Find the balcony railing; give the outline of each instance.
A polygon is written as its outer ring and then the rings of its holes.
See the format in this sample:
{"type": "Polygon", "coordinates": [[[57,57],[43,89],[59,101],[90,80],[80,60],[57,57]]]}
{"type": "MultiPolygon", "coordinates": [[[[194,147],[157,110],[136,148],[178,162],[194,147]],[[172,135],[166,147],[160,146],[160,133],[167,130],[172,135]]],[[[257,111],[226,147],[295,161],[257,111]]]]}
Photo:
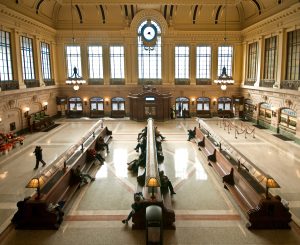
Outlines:
{"type": "Polygon", "coordinates": [[[0,81],[0,86],[2,91],[14,90],[19,89],[19,85],[18,81],[13,81],[13,80],[11,81],[0,81]]]}
{"type": "Polygon", "coordinates": [[[48,80],[44,80],[45,86],[54,86],[55,84],[55,83],[54,79],[46,79],[48,80]]]}
{"type": "Polygon", "coordinates": [[[300,85],[300,81],[298,80],[283,80],[282,82],[281,80],[280,88],[283,89],[298,90],[299,90],[300,85]]]}
{"type": "Polygon", "coordinates": [[[40,83],[39,80],[25,80],[24,82],[27,88],[40,87],[40,83]]]}
{"type": "Polygon", "coordinates": [[[275,83],[275,81],[274,80],[270,80],[264,79],[265,80],[260,80],[260,84],[259,85],[260,87],[273,88],[273,86],[275,83]]]}

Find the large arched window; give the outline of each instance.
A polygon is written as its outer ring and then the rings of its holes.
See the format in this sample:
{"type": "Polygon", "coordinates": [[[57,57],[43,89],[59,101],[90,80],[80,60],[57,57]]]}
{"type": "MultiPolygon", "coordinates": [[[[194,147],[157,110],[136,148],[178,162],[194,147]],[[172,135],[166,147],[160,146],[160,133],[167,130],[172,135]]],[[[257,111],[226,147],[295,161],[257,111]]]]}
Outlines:
{"type": "Polygon", "coordinates": [[[162,75],[161,66],[161,29],[157,23],[151,20],[146,20],[139,25],[138,32],[138,77],[141,84],[149,82],[149,79],[154,80],[161,80],[162,75]],[[157,35],[156,44],[148,46],[143,41],[143,36],[142,31],[146,25],[154,25],[157,31],[157,35]]]}

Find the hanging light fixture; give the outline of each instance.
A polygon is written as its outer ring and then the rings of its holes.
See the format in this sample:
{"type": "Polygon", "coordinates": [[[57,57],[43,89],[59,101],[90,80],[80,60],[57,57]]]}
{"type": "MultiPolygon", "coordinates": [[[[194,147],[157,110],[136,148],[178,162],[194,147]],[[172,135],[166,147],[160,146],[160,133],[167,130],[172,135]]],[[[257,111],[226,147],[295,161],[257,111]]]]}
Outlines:
{"type": "MultiPolygon", "coordinates": [[[[74,66],[72,75],[69,77],[67,79],[65,83],[68,85],[72,85],[74,90],[76,91],[79,90],[80,85],[84,84],[87,82],[78,74],[78,70],[76,66],[74,66]]],[[[73,10],[72,12],[73,5],[73,1],[71,0],[71,12],[72,30],[72,39],[73,45],[75,42],[74,32],[73,21],[73,10]]]]}
{"type": "MultiPolygon", "coordinates": [[[[229,76],[227,73],[226,67],[224,66],[220,75],[215,81],[214,79],[214,83],[221,85],[221,90],[225,91],[227,89],[227,85],[230,85],[234,83],[232,76],[229,76]]],[[[225,21],[224,36],[224,40],[226,46],[227,37],[226,36],[226,19],[227,11],[226,0],[225,1],[225,21]]]]}

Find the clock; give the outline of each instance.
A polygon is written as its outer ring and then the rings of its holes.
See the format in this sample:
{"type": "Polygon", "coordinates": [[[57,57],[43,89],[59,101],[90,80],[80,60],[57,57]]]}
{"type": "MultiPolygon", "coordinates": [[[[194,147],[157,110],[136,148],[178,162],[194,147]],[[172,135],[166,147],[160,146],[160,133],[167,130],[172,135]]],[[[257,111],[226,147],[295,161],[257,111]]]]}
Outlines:
{"type": "Polygon", "coordinates": [[[157,30],[156,26],[149,21],[144,25],[141,30],[142,39],[144,46],[152,47],[156,45],[157,37],[157,30]]]}

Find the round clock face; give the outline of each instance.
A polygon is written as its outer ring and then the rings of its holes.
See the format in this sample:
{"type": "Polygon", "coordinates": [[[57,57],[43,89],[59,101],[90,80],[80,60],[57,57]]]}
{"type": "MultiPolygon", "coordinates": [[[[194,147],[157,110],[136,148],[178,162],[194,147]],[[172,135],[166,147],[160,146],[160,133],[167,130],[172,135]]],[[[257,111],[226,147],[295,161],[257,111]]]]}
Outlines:
{"type": "Polygon", "coordinates": [[[144,40],[149,42],[155,39],[157,35],[157,31],[156,27],[152,24],[148,25],[146,25],[142,28],[141,32],[142,34],[142,38],[143,36],[144,40]]]}

